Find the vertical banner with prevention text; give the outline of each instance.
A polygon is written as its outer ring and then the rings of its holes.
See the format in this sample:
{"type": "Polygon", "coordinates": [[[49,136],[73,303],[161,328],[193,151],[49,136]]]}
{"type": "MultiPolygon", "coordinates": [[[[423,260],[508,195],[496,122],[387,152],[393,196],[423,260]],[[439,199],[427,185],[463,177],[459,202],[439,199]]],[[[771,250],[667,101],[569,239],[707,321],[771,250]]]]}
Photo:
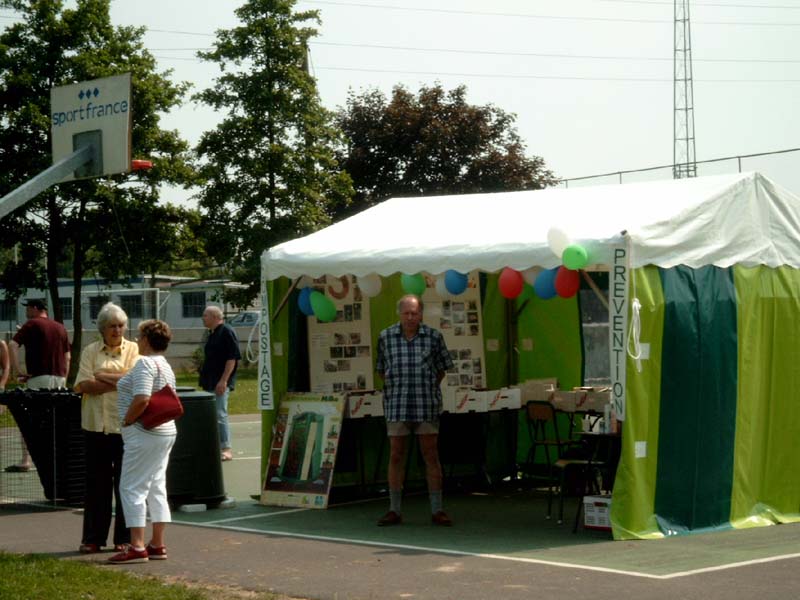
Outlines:
{"type": "Polygon", "coordinates": [[[628,316],[628,278],[629,274],[628,261],[628,251],[625,242],[612,248],[612,254],[609,287],[609,327],[610,375],[612,391],[612,399],[616,414],[616,418],[621,421],[625,420],[626,376],[626,366],[627,352],[626,347],[628,316]]]}

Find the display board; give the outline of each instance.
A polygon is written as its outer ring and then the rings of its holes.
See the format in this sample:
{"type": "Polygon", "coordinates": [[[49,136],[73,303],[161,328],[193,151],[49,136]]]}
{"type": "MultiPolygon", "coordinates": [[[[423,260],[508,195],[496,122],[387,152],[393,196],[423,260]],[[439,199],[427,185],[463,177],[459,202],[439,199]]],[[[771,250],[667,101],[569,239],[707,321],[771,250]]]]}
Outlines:
{"type": "Polygon", "coordinates": [[[344,393],[349,391],[373,389],[374,384],[370,326],[369,299],[363,296],[357,282],[357,277],[344,276],[340,278],[323,277],[313,280],[311,285],[316,290],[327,295],[336,305],[336,318],[330,323],[321,322],[315,317],[308,317],[310,387],[312,392],[323,393],[344,393]]]}
{"type": "Polygon", "coordinates": [[[458,389],[469,388],[485,388],[486,382],[483,337],[483,328],[478,271],[469,274],[467,289],[459,295],[441,294],[442,288],[441,283],[437,288],[436,279],[429,275],[425,276],[427,288],[423,295],[424,308],[423,322],[428,325],[437,329],[442,333],[455,366],[449,371],[442,383],[443,395],[458,389]]]}
{"type": "Polygon", "coordinates": [[[287,393],[278,410],[267,470],[261,495],[261,504],[270,505],[327,509],[329,494],[341,430],[344,406],[344,396],[337,394],[328,395],[309,393],[287,393]]]}

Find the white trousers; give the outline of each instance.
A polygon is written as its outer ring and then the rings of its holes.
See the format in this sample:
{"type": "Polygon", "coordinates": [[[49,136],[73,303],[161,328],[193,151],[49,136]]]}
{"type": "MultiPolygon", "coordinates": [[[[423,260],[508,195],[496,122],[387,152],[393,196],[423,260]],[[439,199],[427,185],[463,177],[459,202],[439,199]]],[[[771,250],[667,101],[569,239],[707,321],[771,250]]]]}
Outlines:
{"type": "Polygon", "coordinates": [[[41,375],[39,376],[31,377],[26,383],[26,388],[33,390],[66,388],[66,378],[64,377],[49,375],[41,375]]]}
{"type": "Polygon", "coordinates": [[[166,473],[170,452],[177,435],[161,435],[149,433],[135,426],[121,428],[124,446],[121,471],[120,486],[121,501],[127,527],[145,527],[148,506],[150,513],[151,521],[161,523],[171,522],[171,514],[168,503],[166,484],[166,473]]]}

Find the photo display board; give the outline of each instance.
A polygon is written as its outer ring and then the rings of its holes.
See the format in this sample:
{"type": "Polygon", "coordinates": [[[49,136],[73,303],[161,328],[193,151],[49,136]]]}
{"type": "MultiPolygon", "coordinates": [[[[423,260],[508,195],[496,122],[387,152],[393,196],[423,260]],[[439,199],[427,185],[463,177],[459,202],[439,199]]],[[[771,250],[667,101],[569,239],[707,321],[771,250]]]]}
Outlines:
{"type": "Polygon", "coordinates": [[[357,284],[357,277],[343,275],[341,278],[323,277],[313,280],[311,286],[316,290],[327,295],[336,305],[336,318],[330,323],[321,322],[315,317],[308,317],[310,387],[313,393],[344,393],[349,391],[373,389],[374,383],[370,325],[369,300],[363,296],[357,284]]]}
{"type": "Polygon", "coordinates": [[[449,391],[466,388],[482,388],[486,387],[482,315],[478,272],[474,271],[468,275],[468,286],[464,292],[456,296],[450,295],[441,295],[437,290],[435,278],[429,275],[425,276],[427,288],[423,296],[424,307],[423,322],[442,333],[455,366],[449,371],[442,383],[442,390],[445,397],[449,391]]]}
{"type": "Polygon", "coordinates": [[[340,394],[288,393],[281,403],[276,416],[276,422],[267,470],[261,495],[261,503],[268,505],[327,509],[332,478],[341,430],[345,398],[340,394]]]}

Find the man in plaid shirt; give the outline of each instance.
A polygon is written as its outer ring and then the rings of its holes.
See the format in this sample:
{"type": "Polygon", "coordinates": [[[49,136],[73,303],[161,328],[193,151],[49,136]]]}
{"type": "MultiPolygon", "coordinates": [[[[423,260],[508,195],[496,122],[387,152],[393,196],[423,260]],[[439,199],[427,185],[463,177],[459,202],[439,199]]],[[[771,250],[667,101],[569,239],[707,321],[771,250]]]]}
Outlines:
{"type": "Polygon", "coordinates": [[[433,524],[449,526],[453,523],[442,509],[442,470],[438,454],[438,433],[439,415],[442,402],[440,384],[447,370],[454,366],[441,332],[421,323],[424,303],[417,296],[407,295],[398,300],[397,309],[400,321],[381,332],[378,341],[376,371],[384,381],[384,404],[390,448],[388,475],[390,494],[390,510],[377,521],[379,526],[399,525],[402,521],[401,502],[405,471],[407,439],[412,432],[416,434],[426,467],[426,476],[430,499],[433,524]]]}

